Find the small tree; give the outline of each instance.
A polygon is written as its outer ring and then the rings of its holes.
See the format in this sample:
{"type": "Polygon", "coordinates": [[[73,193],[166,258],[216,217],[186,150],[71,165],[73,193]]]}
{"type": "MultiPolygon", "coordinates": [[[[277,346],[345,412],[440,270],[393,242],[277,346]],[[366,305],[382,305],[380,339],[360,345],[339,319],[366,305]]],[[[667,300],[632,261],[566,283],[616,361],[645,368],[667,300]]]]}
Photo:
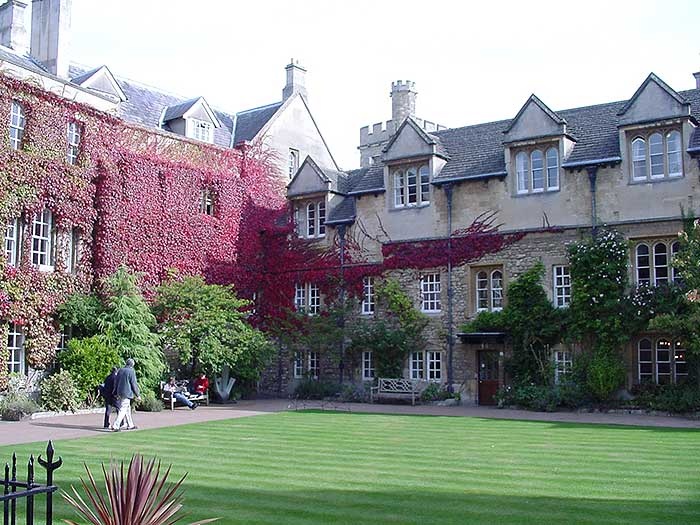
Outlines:
{"type": "Polygon", "coordinates": [[[153,310],[159,320],[158,329],[167,343],[178,350],[180,362],[191,368],[192,373],[203,371],[213,375],[220,375],[224,367],[228,367],[239,381],[256,381],[272,353],[272,346],[263,334],[248,323],[245,309],[250,303],[237,297],[232,287],[206,284],[201,277],[186,277],[165,283],[158,288],[153,310]]]}
{"type": "Polygon", "coordinates": [[[109,373],[112,367],[121,366],[121,358],[116,350],[106,345],[98,335],[83,339],[70,339],[67,348],[58,354],[58,362],[60,369],[69,371],[73,378],[79,391],[81,400],[89,406],[95,403],[97,395],[97,387],[109,373]]]}
{"type": "Polygon", "coordinates": [[[156,389],[165,371],[164,357],[160,345],[160,336],[153,331],[157,322],[149,308],[137,284],[137,276],[124,267],[120,267],[116,273],[104,280],[105,297],[102,311],[97,320],[100,337],[107,346],[116,350],[122,359],[134,358],[139,384],[146,389],[156,389]]]}

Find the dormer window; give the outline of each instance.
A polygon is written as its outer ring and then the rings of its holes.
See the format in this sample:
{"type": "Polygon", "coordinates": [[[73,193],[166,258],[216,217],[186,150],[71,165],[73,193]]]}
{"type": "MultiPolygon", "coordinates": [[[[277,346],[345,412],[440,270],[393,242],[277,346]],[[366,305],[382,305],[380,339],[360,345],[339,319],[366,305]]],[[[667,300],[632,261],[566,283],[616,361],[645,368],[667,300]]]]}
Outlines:
{"type": "Polygon", "coordinates": [[[428,164],[420,165],[403,166],[393,169],[392,173],[394,204],[394,208],[401,208],[428,205],[430,201],[430,181],[428,164]]]}
{"type": "Polygon", "coordinates": [[[516,164],[517,193],[522,194],[546,192],[551,191],[555,191],[559,189],[559,154],[556,147],[551,147],[545,150],[537,149],[525,151],[519,151],[515,156],[516,164]]]}
{"type": "Polygon", "coordinates": [[[325,236],[325,226],[326,210],[325,201],[320,201],[308,203],[306,207],[306,238],[321,238],[325,236]]]}
{"type": "Polygon", "coordinates": [[[683,176],[681,141],[681,133],[677,130],[657,130],[644,134],[635,134],[631,142],[631,154],[632,180],[636,182],[646,182],[683,176]]]}
{"type": "Polygon", "coordinates": [[[187,136],[196,140],[208,143],[213,143],[212,134],[212,127],[211,123],[195,119],[188,119],[187,122],[188,131],[187,136]]]}

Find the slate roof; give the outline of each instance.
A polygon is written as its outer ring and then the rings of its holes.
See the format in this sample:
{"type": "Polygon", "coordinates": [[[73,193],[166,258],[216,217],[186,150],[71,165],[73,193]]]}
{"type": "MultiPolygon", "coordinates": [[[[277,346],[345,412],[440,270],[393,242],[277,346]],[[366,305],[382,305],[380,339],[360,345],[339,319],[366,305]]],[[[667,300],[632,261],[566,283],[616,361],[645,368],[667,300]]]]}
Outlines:
{"type": "Polygon", "coordinates": [[[330,225],[345,224],[353,222],[356,218],[355,198],[350,196],[351,197],[343,197],[341,201],[332,209],[330,211],[326,219],[325,223],[330,225]]]}
{"type": "Polygon", "coordinates": [[[235,119],[236,119],[235,132],[233,140],[233,145],[243,141],[252,141],[253,139],[262,128],[272,117],[282,105],[282,101],[276,103],[259,107],[237,113],[235,119]]]}
{"type": "Polygon", "coordinates": [[[163,116],[163,122],[167,122],[174,119],[182,117],[199,99],[201,97],[197,97],[175,105],[167,107],[163,116]]]}
{"type": "Polygon", "coordinates": [[[38,61],[28,54],[19,54],[3,46],[0,46],[0,60],[9,62],[26,69],[42,75],[46,75],[49,74],[47,69],[38,61]]]}

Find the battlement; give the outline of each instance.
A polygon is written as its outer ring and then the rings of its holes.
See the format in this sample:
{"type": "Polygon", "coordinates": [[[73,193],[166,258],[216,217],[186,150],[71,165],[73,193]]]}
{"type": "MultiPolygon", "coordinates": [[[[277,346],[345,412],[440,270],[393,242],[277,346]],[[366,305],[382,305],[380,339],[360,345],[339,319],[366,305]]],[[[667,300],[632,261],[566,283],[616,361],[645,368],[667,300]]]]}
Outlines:
{"type": "MultiPolygon", "coordinates": [[[[398,128],[397,123],[393,120],[387,120],[389,121],[376,123],[371,126],[365,126],[360,129],[360,148],[375,144],[386,143],[394,134],[398,128]]],[[[423,129],[427,132],[439,131],[448,128],[437,123],[419,118],[412,119],[423,129]]]]}
{"type": "Polygon", "coordinates": [[[408,80],[404,81],[400,80],[395,81],[397,82],[392,82],[391,91],[392,94],[398,92],[415,92],[415,82],[408,80]]]}

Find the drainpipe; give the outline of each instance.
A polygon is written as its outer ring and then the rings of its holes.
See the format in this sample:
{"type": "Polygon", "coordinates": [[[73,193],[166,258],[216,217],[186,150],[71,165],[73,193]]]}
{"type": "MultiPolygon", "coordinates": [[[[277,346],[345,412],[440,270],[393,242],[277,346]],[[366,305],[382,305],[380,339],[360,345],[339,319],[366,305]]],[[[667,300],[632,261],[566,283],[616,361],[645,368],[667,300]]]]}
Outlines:
{"type": "Polygon", "coordinates": [[[341,333],[340,350],[339,373],[339,382],[342,384],[344,380],[344,365],[345,343],[345,292],[344,269],[345,256],[346,234],[346,225],[342,224],[338,226],[340,269],[340,292],[339,296],[341,309],[338,323],[341,333]]]}
{"type": "Polygon", "coordinates": [[[454,333],[453,335],[453,301],[454,295],[452,275],[452,244],[451,240],[452,232],[452,216],[453,188],[451,184],[446,184],[444,188],[447,200],[447,296],[448,300],[447,309],[447,314],[448,332],[447,339],[448,353],[447,366],[448,392],[452,393],[454,380],[453,367],[454,333]]]}
{"type": "Polygon", "coordinates": [[[597,213],[596,194],[596,190],[597,176],[598,166],[591,166],[586,168],[588,175],[590,184],[591,202],[591,222],[592,234],[595,236],[597,232],[597,213]]]}

